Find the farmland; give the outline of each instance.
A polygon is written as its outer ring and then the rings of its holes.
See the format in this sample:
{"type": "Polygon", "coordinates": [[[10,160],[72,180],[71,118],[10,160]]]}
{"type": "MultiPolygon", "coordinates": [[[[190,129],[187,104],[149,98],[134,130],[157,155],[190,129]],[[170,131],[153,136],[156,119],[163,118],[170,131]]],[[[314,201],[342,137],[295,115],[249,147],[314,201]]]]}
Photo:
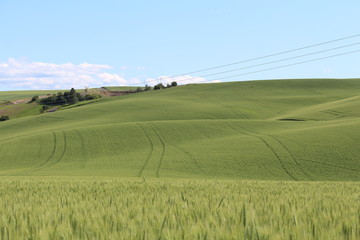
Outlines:
{"type": "Polygon", "coordinates": [[[12,100],[19,99],[30,98],[36,95],[40,95],[55,94],[62,90],[25,90],[23,91],[0,91],[0,101],[5,100],[12,100]]]}
{"type": "Polygon", "coordinates": [[[102,101],[71,109],[11,120],[0,124],[1,175],[84,176],[149,177],[172,177],[250,179],[254,180],[335,181],[360,180],[359,149],[356,145],[360,137],[357,132],[360,122],[360,81],[356,79],[340,80],[328,79],[258,81],[180,86],[175,88],[110,98],[102,101]]]}
{"type": "Polygon", "coordinates": [[[360,205],[359,198],[360,186],[356,183],[341,183],[327,182],[305,183],[273,181],[247,181],[164,179],[154,180],[102,178],[13,178],[0,179],[0,210],[1,214],[0,225],[1,239],[360,239],[360,205]]]}
{"type": "Polygon", "coordinates": [[[102,99],[93,103],[52,112],[0,122],[0,239],[360,239],[360,233],[360,150],[358,146],[360,121],[360,79],[303,79],[299,80],[278,80],[186,85],[173,88],[102,99]]]}

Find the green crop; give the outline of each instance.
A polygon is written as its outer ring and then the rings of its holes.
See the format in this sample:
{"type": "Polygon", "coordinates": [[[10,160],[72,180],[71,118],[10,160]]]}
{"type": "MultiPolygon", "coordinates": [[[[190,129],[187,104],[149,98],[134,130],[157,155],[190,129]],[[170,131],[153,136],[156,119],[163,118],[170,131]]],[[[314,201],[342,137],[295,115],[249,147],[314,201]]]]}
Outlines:
{"type": "Polygon", "coordinates": [[[177,179],[147,180],[104,178],[13,178],[0,179],[0,239],[7,239],[360,239],[360,186],[356,183],[307,183],[260,181],[200,180],[181,180],[177,179]]]}
{"type": "MultiPolygon", "coordinates": [[[[0,239],[270,239],[360,239],[360,184],[359,140],[360,116],[360,79],[309,79],[305,80],[287,80],[188,85],[162,90],[105,99],[89,104],[51,113],[0,122],[0,239]]],[[[4,93],[0,93],[0,99],[11,99],[4,93]]]]}
{"type": "Polygon", "coordinates": [[[337,181],[360,180],[359,148],[360,104],[359,106],[360,81],[356,79],[341,80],[325,79],[292,80],[260,81],[180,86],[173,88],[105,99],[101,101],[65,110],[12,120],[0,123],[0,175],[93,176],[153,177],[222,178],[263,180],[324,181],[337,181]]]}

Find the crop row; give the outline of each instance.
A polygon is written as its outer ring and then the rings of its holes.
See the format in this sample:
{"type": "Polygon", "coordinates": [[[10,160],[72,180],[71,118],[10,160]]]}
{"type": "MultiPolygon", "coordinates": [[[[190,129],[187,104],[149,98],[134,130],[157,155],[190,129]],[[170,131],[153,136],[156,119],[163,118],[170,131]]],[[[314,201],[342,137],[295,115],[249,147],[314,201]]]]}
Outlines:
{"type": "Polygon", "coordinates": [[[360,239],[360,204],[359,197],[360,187],[358,183],[348,183],[324,182],[312,183],[216,180],[179,180],[175,179],[147,180],[104,178],[49,178],[14,177],[0,180],[0,239],[7,239],[360,239]]]}

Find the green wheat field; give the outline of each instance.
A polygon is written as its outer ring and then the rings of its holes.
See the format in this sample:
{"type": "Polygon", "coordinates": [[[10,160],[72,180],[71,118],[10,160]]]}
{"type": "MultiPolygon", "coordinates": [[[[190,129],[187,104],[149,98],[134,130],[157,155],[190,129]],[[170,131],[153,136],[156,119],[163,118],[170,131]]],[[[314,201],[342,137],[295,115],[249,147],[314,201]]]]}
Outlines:
{"type": "MultiPolygon", "coordinates": [[[[0,123],[0,239],[360,239],[360,79],[295,79],[183,85],[173,88],[108,98],[82,106],[36,115],[33,110],[26,115],[0,123]]],[[[0,92],[0,101],[30,97],[40,91],[0,92]]]]}

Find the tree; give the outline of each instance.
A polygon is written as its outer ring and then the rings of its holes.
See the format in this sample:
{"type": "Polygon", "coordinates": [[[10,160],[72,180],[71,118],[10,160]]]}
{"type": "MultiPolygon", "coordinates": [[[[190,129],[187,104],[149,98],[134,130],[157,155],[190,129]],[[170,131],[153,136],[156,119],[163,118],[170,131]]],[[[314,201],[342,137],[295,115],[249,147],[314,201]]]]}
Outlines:
{"type": "Polygon", "coordinates": [[[70,104],[74,104],[78,102],[79,100],[79,98],[75,95],[74,95],[70,97],[69,102],[70,104]]]}
{"type": "Polygon", "coordinates": [[[68,103],[70,100],[70,92],[69,91],[65,91],[63,95],[64,97],[67,101],[68,103]]]}
{"type": "Polygon", "coordinates": [[[85,100],[84,95],[83,97],[80,93],[76,93],[76,95],[79,101],[84,101],[85,100]]]}
{"type": "Polygon", "coordinates": [[[42,104],[48,105],[52,105],[55,104],[56,100],[56,96],[54,93],[53,95],[46,98],[41,99],[40,102],[42,104]]]}
{"type": "MultiPolygon", "coordinates": [[[[64,93],[60,92],[59,91],[57,95],[53,94],[52,96],[48,94],[48,97],[44,98],[40,100],[40,103],[44,105],[61,105],[69,103],[70,104],[74,104],[78,102],[79,101],[89,100],[101,98],[102,96],[98,94],[85,94],[77,93],[75,89],[73,88],[69,91],[65,91],[64,93]]],[[[46,110],[43,109],[42,112],[46,110]]]]}
{"type": "Polygon", "coordinates": [[[40,111],[42,113],[49,109],[49,106],[45,105],[43,105],[40,111]]]}
{"type": "Polygon", "coordinates": [[[100,98],[103,96],[96,94],[88,94],[86,95],[85,96],[85,100],[91,100],[100,98]]]}
{"type": "Polygon", "coordinates": [[[154,86],[154,90],[158,90],[163,89],[165,88],[163,84],[161,83],[158,84],[154,86]]]}
{"type": "Polygon", "coordinates": [[[166,88],[169,88],[173,86],[168,83],[166,86],[166,88]]]}
{"type": "Polygon", "coordinates": [[[0,119],[0,121],[5,121],[9,120],[9,116],[1,116],[0,119]]]}
{"type": "Polygon", "coordinates": [[[57,94],[59,95],[56,97],[55,103],[58,104],[63,105],[61,104],[66,104],[67,102],[67,101],[63,95],[61,94],[62,95],[57,94]]]}
{"type": "Polygon", "coordinates": [[[176,87],[178,85],[176,81],[173,81],[171,84],[171,86],[176,87]]]}
{"type": "Polygon", "coordinates": [[[78,102],[79,100],[79,99],[76,94],[76,90],[73,88],[72,87],[69,93],[69,96],[68,101],[70,104],[74,104],[78,102]]]}
{"type": "Polygon", "coordinates": [[[33,96],[30,102],[30,103],[33,102],[37,101],[39,98],[39,96],[33,96]]]}
{"type": "Polygon", "coordinates": [[[146,84],[144,88],[145,91],[147,91],[151,90],[151,87],[146,84]]]}

